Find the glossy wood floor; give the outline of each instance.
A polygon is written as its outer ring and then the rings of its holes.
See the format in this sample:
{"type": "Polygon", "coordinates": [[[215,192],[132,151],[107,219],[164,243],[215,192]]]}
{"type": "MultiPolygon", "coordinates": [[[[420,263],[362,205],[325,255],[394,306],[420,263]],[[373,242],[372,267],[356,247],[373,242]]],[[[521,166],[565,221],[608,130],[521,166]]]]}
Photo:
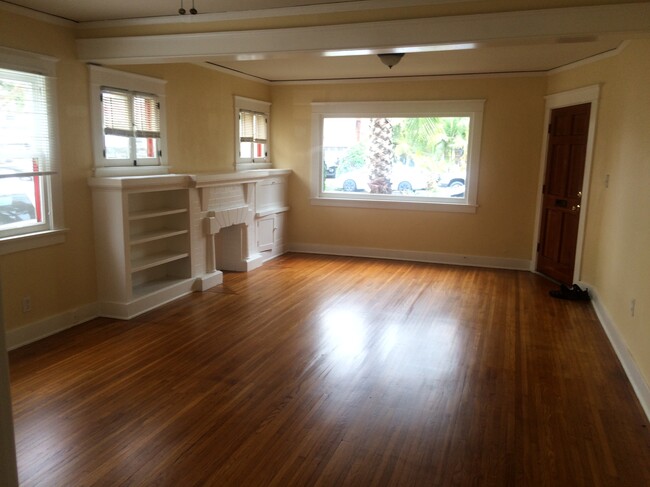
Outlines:
{"type": "Polygon", "coordinates": [[[589,304],[554,300],[546,294],[554,285],[530,273],[318,256],[287,255],[249,274],[227,274],[224,285],[204,293],[197,293],[129,322],[101,318],[10,353],[19,471],[22,486],[386,486],[650,486],[650,436],[642,410],[589,304]]]}

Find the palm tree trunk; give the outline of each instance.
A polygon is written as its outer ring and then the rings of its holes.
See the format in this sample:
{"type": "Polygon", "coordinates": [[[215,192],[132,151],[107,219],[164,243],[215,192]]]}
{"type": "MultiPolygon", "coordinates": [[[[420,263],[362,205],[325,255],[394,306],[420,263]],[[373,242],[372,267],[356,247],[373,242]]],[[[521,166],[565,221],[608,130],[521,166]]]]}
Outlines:
{"type": "Polygon", "coordinates": [[[369,185],[371,193],[380,194],[391,194],[391,184],[390,177],[392,164],[395,158],[394,147],[392,139],[392,125],[388,119],[384,118],[371,119],[371,133],[368,164],[370,168],[369,185]]]}

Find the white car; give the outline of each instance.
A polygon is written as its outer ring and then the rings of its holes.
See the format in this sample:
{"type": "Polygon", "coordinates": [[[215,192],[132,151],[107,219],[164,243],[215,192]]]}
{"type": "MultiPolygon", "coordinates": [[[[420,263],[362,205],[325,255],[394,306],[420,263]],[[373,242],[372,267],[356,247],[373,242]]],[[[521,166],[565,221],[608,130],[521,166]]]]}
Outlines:
{"type": "MultiPolygon", "coordinates": [[[[427,173],[410,167],[398,164],[393,167],[390,179],[391,179],[393,192],[400,192],[407,193],[419,190],[427,189],[429,180],[427,173]]],[[[367,168],[363,168],[339,174],[335,181],[335,187],[346,192],[351,192],[368,191],[369,171],[367,168]]]]}

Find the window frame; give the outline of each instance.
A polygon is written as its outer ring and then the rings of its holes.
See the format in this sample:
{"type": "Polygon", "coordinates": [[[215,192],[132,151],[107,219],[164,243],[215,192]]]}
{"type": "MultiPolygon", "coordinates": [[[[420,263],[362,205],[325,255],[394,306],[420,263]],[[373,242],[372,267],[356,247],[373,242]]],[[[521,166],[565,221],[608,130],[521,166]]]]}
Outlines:
{"type": "MultiPolygon", "coordinates": [[[[167,157],[166,102],[165,88],[167,81],[161,79],[115,70],[89,64],[91,105],[91,122],[93,138],[94,173],[95,177],[114,176],[127,176],[165,174],[169,172],[167,157]],[[107,159],[104,154],[105,145],[104,138],[102,95],[104,91],[122,92],[131,96],[144,95],[156,98],[159,104],[160,130],[160,135],[158,147],[159,153],[158,157],[139,159],[140,163],[134,165],[133,158],[125,159],[107,159]]],[[[130,146],[134,145],[136,141],[130,141],[130,146]]]]}
{"type": "Polygon", "coordinates": [[[56,66],[58,59],[53,57],[15,49],[0,47],[0,68],[43,77],[46,91],[45,100],[47,105],[49,160],[46,164],[48,168],[35,171],[33,177],[41,177],[41,185],[44,222],[0,231],[0,255],[64,243],[66,230],[63,226],[63,210],[59,158],[56,66]]]}
{"type": "MultiPolygon", "coordinates": [[[[267,169],[272,168],[270,146],[271,118],[270,113],[271,103],[264,101],[238,96],[234,96],[235,145],[235,170],[267,169]],[[254,158],[256,157],[247,158],[241,157],[240,146],[241,142],[240,125],[240,115],[241,111],[250,112],[253,114],[260,114],[266,116],[266,155],[262,158],[254,158]]],[[[254,144],[253,140],[250,144],[254,144]]]]}
{"type": "Polygon", "coordinates": [[[476,212],[482,128],[485,100],[445,100],[365,102],[315,102],[311,104],[312,112],[311,205],[434,211],[464,212],[471,213],[476,212]],[[322,188],[324,175],[322,150],[323,130],[323,119],[328,118],[366,118],[461,117],[470,117],[470,131],[468,144],[467,174],[464,198],[441,198],[401,195],[353,194],[324,192],[322,188]]]}

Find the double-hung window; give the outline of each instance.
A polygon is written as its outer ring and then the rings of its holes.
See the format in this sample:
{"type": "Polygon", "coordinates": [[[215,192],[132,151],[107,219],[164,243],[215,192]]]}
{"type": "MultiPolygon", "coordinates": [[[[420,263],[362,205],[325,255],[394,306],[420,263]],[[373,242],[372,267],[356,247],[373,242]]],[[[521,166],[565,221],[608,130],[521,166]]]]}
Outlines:
{"type": "Polygon", "coordinates": [[[157,79],[94,66],[90,66],[93,132],[95,164],[95,176],[158,174],[166,172],[165,109],[165,81],[157,79]]]}
{"type": "Polygon", "coordinates": [[[312,103],[312,204],[322,205],[474,212],[476,207],[483,100],[463,101],[375,102],[312,103]]]}
{"type": "Polygon", "coordinates": [[[271,166],[269,155],[269,135],[270,103],[236,96],[235,101],[236,123],[236,138],[237,142],[236,153],[236,165],[238,169],[267,168],[271,166]]]}
{"type": "Polygon", "coordinates": [[[62,235],[51,240],[61,222],[56,135],[56,117],[54,87],[55,60],[48,57],[9,49],[1,48],[2,60],[0,64],[0,242],[0,253],[36,247],[62,241],[62,235]],[[33,241],[25,243],[24,237],[29,237],[33,241]]]}

